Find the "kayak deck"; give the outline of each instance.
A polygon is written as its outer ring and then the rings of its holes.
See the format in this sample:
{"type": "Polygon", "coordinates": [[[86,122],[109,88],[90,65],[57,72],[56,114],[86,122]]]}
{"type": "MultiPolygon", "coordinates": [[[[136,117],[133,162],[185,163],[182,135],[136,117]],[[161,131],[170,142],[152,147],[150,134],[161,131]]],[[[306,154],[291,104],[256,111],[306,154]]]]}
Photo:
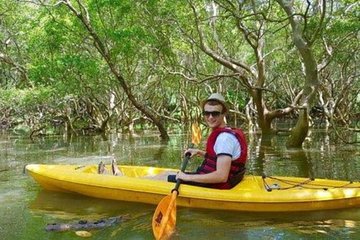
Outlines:
{"type": "MultiPolygon", "coordinates": [[[[177,199],[177,205],[187,207],[228,210],[263,212],[308,211],[347,208],[360,206],[360,182],[355,182],[321,179],[315,179],[291,177],[270,177],[246,175],[242,181],[232,189],[224,190],[204,188],[182,184],[179,189],[180,193],[177,199]]],[[[71,192],[98,198],[156,204],[174,188],[174,183],[144,178],[168,171],[178,171],[173,169],[139,166],[118,166],[125,176],[117,176],[97,174],[97,165],[86,166],[72,165],[44,165],[32,164],[26,166],[27,172],[45,189],[56,191],[71,192]]]]}

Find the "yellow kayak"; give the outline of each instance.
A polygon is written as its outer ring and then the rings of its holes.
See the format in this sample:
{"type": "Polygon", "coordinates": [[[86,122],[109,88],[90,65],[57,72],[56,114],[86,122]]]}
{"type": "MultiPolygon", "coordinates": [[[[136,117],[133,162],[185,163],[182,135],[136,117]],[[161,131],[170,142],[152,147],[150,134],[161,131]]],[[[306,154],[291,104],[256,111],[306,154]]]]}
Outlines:
{"type": "MultiPolygon", "coordinates": [[[[198,187],[182,184],[179,189],[180,193],[177,199],[177,205],[185,207],[239,211],[266,212],[309,211],[347,208],[360,206],[360,183],[356,182],[290,177],[271,177],[246,175],[238,185],[229,190],[222,190],[198,187]]],[[[139,166],[119,166],[124,176],[101,175],[97,173],[97,165],[86,166],[78,165],[47,165],[31,164],[26,166],[27,171],[44,189],[55,191],[70,192],[98,198],[147,203],[156,205],[164,196],[169,194],[174,187],[174,183],[144,178],[144,177],[158,174],[164,171],[178,171],[173,169],[139,166]]]]}

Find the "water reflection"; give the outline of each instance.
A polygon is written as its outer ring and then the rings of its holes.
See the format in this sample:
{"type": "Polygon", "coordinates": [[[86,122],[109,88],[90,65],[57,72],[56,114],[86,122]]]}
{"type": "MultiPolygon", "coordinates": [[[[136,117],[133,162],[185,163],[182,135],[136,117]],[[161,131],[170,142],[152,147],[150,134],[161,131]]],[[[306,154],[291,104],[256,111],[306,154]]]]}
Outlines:
{"type": "Polygon", "coordinates": [[[130,213],[136,215],[140,213],[143,214],[151,213],[149,205],[143,204],[114,201],[109,200],[92,198],[76,194],[55,192],[41,190],[33,201],[29,204],[29,208],[35,213],[45,213],[59,216],[56,217],[63,217],[82,218],[91,214],[97,214],[90,217],[98,218],[106,216],[110,216],[125,215],[130,213]]]}
{"type": "Polygon", "coordinates": [[[249,137],[249,153],[248,168],[249,172],[256,175],[260,175],[264,174],[269,175],[294,176],[317,178],[321,178],[336,179],[358,181],[360,168],[359,145],[337,144],[329,141],[329,134],[322,131],[317,133],[312,133],[312,138],[305,143],[303,149],[287,149],[285,146],[286,136],[280,136],[263,137],[256,135],[249,137]]]}
{"type": "MultiPolygon", "coordinates": [[[[45,233],[44,230],[47,224],[58,223],[70,223],[82,220],[92,221],[100,219],[105,219],[111,217],[125,215],[129,217],[129,220],[120,224],[98,230],[89,230],[93,235],[95,237],[100,237],[100,239],[128,239],[127,236],[131,236],[131,238],[138,236],[142,239],[151,239],[151,219],[154,209],[152,205],[107,200],[91,198],[79,195],[73,194],[53,192],[42,190],[38,194],[35,200],[29,204],[29,208],[33,215],[37,216],[41,216],[47,221],[42,223],[41,230],[44,234],[55,237],[63,233],[45,233]]],[[[66,239],[77,239],[74,235],[66,239]]]]}
{"type": "MultiPolygon", "coordinates": [[[[360,234],[358,227],[360,223],[360,209],[354,209],[298,213],[281,213],[277,214],[269,213],[261,213],[227,212],[211,210],[178,208],[178,223],[177,232],[173,239],[285,239],[327,239],[338,235],[341,239],[348,238],[353,239],[360,234]]],[[[154,206],[145,204],[131,203],[90,198],[72,194],[58,193],[50,192],[42,190],[38,194],[36,198],[29,206],[33,214],[40,216],[46,216],[47,223],[43,223],[42,228],[48,223],[57,222],[70,222],[76,220],[85,219],[89,220],[127,214],[131,214],[131,219],[123,225],[102,230],[102,234],[108,235],[112,235],[113,238],[123,236],[136,236],[142,239],[151,239],[151,228],[150,224],[152,215],[154,210],[154,206]]],[[[95,236],[99,236],[99,233],[95,231],[95,236]]]]}
{"type": "Polygon", "coordinates": [[[198,224],[204,227],[195,230],[197,235],[205,236],[203,239],[209,238],[228,239],[348,239],[355,239],[359,232],[358,228],[360,217],[360,210],[327,211],[306,213],[286,213],[274,214],[258,213],[254,214],[248,213],[243,213],[239,214],[233,213],[224,214],[224,212],[199,210],[194,211],[182,209],[179,213],[182,222],[181,229],[179,227],[179,237],[184,232],[191,231],[190,229],[198,224]],[[340,218],[345,217],[345,220],[340,218]]]}
{"type": "Polygon", "coordinates": [[[272,135],[273,136],[262,136],[255,140],[251,141],[250,148],[249,169],[253,174],[258,175],[273,175],[310,177],[314,177],[313,168],[310,153],[302,149],[288,149],[284,146],[286,139],[281,137],[272,135]]]}

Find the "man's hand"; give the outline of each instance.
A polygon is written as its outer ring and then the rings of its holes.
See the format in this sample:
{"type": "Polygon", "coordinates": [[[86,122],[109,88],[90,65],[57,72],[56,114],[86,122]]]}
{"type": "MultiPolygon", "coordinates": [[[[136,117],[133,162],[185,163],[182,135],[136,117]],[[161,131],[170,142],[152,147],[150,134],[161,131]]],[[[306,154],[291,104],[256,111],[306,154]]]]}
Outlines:
{"type": "Polygon", "coordinates": [[[191,158],[196,155],[196,156],[200,156],[201,157],[205,156],[205,151],[198,149],[197,149],[190,148],[186,150],[184,154],[186,155],[186,154],[190,153],[190,156],[191,158]]]}

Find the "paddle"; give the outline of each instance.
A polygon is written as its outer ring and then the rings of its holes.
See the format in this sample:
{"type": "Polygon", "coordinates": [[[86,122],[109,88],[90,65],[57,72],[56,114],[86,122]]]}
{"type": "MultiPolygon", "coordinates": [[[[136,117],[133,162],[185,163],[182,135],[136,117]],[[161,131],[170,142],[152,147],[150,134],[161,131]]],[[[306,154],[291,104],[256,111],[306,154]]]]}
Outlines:
{"type": "MultiPolygon", "coordinates": [[[[179,193],[179,189],[181,182],[178,178],[175,187],[170,194],[163,198],[159,203],[156,209],[152,219],[152,226],[154,235],[156,239],[168,239],[173,233],[175,229],[176,221],[176,198],[179,193]]],[[[193,144],[199,144],[201,140],[201,132],[198,124],[192,124],[192,143],[189,148],[191,148],[193,144]]],[[[184,158],[181,169],[182,172],[184,172],[190,157],[190,153],[187,153],[184,158]]]]}

